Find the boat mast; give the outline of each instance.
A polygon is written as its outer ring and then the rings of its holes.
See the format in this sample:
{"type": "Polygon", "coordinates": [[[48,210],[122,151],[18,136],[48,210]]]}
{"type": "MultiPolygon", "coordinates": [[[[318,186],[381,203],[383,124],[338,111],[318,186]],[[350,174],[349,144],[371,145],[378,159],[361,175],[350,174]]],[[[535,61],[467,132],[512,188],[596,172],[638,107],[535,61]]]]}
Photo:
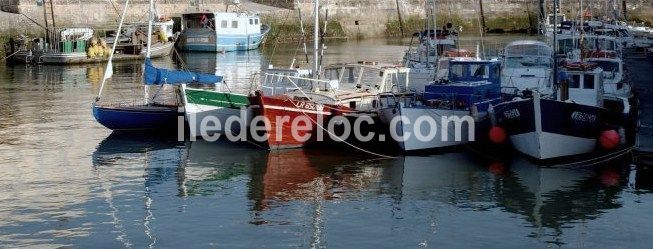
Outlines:
{"type": "Polygon", "coordinates": [[[152,31],[153,21],[153,1],[155,0],[151,0],[149,1],[149,5],[148,16],[149,16],[148,21],[148,28],[147,49],[146,58],[150,58],[151,54],[152,31]]]}
{"type": "Polygon", "coordinates": [[[129,0],[126,0],[122,15],[121,16],[120,20],[116,34],[117,34],[114,42],[112,46],[111,54],[110,54],[103,78],[101,84],[98,94],[98,95],[95,100],[97,102],[100,98],[105,84],[107,79],[111,77],[113,73],[112,66],[112,60],[115,53],[116,47],[117,44],[121,34],[122,26],[124,22],[124,19],[126,15],[126,12],[128,8],[129,0]]]}
{"type": "Polygon", "coordinates": [[[557,50],[557,28],[558,18],[557,14],[558,8],[558,1],[560,0],[553,0],[553,7],[554,11],[553,16],[554,21],[553,30],[553,78],[554,92],[554,96],[558,96],[557,95],[556,91],[555,91],[558,79],[558,71],[557,50]]]}
{"type": "MultiPolygon", "coordinates": [[[[152,37],[153,15],[153,7],[154,9],[153,2],[155,0],[149,0],[148,19],[147,43],[146,59],[144,60],[148,61],[151,57],[151,49],[152,37]]],[[[150,101],[149,100],[149,90],[148,85],[144,85],[144,96],[145,104],[148,105],[150,101]]]]}
{"type": "Polygon", "coordinates": [[[319,0],[315,0],[314,5],[314,32],[313,36],[314,41],[313,56],[313,78],[318,80],[319,76],[319,58],[318,60],[319,52],[319,0]]]}

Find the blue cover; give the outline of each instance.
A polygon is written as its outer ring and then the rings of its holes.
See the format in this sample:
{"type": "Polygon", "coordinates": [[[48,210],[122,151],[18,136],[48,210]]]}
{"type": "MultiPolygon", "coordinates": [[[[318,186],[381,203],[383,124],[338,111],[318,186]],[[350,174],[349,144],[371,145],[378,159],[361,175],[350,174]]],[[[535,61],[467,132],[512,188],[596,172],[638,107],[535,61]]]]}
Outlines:
{"type": "Polygon", "coordinates": [[[162,69],[154,67],[149,58],[145,60],[145,71],[144,76],[145,80],[143,84],[148,85],[175,84],[191,83],[210,84],[220,83],[223,79],[223,77],[209,74],[204,74],[191,72],[162,69]]]}

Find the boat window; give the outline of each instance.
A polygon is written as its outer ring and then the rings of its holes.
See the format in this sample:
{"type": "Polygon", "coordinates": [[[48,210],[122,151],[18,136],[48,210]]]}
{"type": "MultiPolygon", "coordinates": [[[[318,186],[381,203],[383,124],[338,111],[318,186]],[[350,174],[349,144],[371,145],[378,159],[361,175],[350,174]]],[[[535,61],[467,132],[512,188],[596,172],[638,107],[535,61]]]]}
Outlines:
{"type": "Polygon", "coordinates": [[[459,78],[465,77],[464,76],[464,74],[465,66],[460,64],[452,64],[454,65],[450,65],[449,69],[450,69],[451,80],[456,80],[459,78]]]}
{"type": "Polygon", "coordinates": [[[491,74],[494,78],[498,79],[500,77],[501,73],[500,74],[501,69],[499,65],[494,65],[496,66],[493,66],[491,70],[491,74]]]}
{"type": "Polygon", "coordinates": [[[486,65],[482,65],[472,64],[474,65],[470,65],[470,70],[472,74],[471,76],[474,78],[481,79],[485,79],[489,78],[489,71],[487,66],[486,65]]]}
{"type": "Polygon", "coordinates": [[[584,75],[583,84],[583,88],[586,89],[594,89],[594,75],[584,75]]]}
{"type": "Polygon", "coordinates": [[[533,67],[542,68],[550,68],[553,60],[549,57],[542,57],[540,56],[536,57],[532,56],[526,57],[516,56],[514,57],[509,57],[505,59],[505,64],[506,68],[535,68],[533,67]]]}
{"type": "Polygon", "coordinates": [[[228,26],[228,21],[224,20],[222,20],[221,23],[221,28],[227,28],[228,26]]]}
{"type": "Polygon", "coordinates": [[[238,28],[238,21],[232,21],[231,27],[234,28],[238,28]]]}
{"type": "Polygon", "coordinates": [[[558,41],[558,49],[557,53],[560,54],[565,54],[571,51],[576,47],[573,40],[571,39],[562,39],[558,41]]]}
{"type": "Polygon", "coordinates": [[[255,19],[255,24],[258,25],[259,23],[259,19],[255,19]]]}
{"type": "Polygon", "coordinates": [[[406,72],[398,72],[396,78],[397,76],[397,81],[396,83],[400,90],[401,89],[405,89],[407,85],[407,82],[408,76],[406,72]]]}
{"type": "Polygon", "coordinates": [[[592,62],[597,64],[603,71],[610,72],[618,72],[619,70],[619,64],[618,62],[606,61],[593,60],[592,62]]]}
{"type": "Polygon", "coordinates": [[[569,84],[569,88],[580,88],[580,75],[572,75],[569,84]]]}
{"type": "Polygon", "coordinates": [[[253,19],[249,19],[249,24],[251,25],[255,24],[254,23],[253,19]]]}

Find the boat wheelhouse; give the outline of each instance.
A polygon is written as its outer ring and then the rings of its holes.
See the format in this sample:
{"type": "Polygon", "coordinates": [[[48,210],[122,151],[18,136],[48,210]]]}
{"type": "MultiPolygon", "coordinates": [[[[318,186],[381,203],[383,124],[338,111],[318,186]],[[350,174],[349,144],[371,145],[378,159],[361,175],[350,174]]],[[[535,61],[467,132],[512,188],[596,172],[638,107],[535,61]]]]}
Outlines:
{"type": "Polygon", "coordinates": [[[258,14],[254,14],[234,12],[199,12],[197,13],[188,13],[182,15],[182,33],[179,41],[179,45],[182,50],[191,51],[221,52],[242,51],[255,49],[259,47],[266,35],[270,29],[267,25],[263,25],[258,14]]]}
{"type": "Polygon", "coordinates": [[[513,95],[518,94],[524,91],[536,91],[543,95],[550,94],[553,92],[552,87],[553,51],[549,45],[540,41],[526,40],[516,41],[510,43],[504,48],[502,56],[503,64],[501,75],[502,88],[504,93],[513,95]]]}

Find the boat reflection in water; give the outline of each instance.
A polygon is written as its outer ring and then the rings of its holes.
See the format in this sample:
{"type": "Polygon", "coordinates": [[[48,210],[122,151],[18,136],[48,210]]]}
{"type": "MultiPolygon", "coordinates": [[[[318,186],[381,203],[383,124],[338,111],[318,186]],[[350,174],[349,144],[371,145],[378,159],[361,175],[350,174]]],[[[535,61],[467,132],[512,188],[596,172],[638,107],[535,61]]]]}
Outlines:
{"type": "Polygon", "coordinates": [[[411,247],[418,245],[441,245],[445,247],[472,247],[487,243],[506,245],[555,245],[583,243],[592,246],[595,241],[578,235],[593,220],[623,205],[619,200],[627,179],[618,167],[597,167],[586,169],[541,168],[519,159],[510,165],[486,164],[465,153],[451,153],[426,157],[406,157],[384,160],[372,159],[365,155],[332,150],[285,150],[269,152],[246,144],[198,141],[190,142],[134,140],[111,135],[99,145],[93,156],[94,167],[100,179],[104,202],[112,218],[109,236],[116,236],[116,241],[143,246],[155,243],[166,245],[200,244],[243,245],[232,236],[246,237],[249,244],[264,244],[272,246],[335,246],[356,245],[355,241],[364,241],[364,245],[411,247]],[[164,228],[173,223],[178,231],[196,231],[190,236],[174,237],[175,232],[164,228]],[[468,234],[482,234],[483,240],[464,240],[468,234]],[[192,229],[206,226],[213,229],[192,229]]]}
{"type": "Polygon", "coordinates": [[[261,73],[262,69],[267,68],[267,61],[258,50],[253,50],[249,51],[241,51],[229,53],[180,53],[181,57],[185,64],[185,69],[196,72],[214,73],[223,76],[225,83],[219,86],[224,91],[232,91],[235,93],[247,94],[253,89],[251,83],[253,75],[261,73]]]}
{"type": "MultiPolygon", "coordinates": [[[[581,224],[598,218],[609,210],[623,207],[619,199],[627,179],[623,171],[623,161],[616,160],[607,164],[588,168],[544,168],[536,166],[523,159],[519,159],[511,165],[510,176],[502,178],[495,186],[502,186],[496,191],[497,203],[503,210],[525,216],[522,218],[529,222],[534,230],[526,236],[537,238],[552,244],[561,245],[566,243],[562,238],[569,236],[562,233],[577,223],[581,224]]],[[[577,231],[569,231],[570,234],[577,231]]]]}

